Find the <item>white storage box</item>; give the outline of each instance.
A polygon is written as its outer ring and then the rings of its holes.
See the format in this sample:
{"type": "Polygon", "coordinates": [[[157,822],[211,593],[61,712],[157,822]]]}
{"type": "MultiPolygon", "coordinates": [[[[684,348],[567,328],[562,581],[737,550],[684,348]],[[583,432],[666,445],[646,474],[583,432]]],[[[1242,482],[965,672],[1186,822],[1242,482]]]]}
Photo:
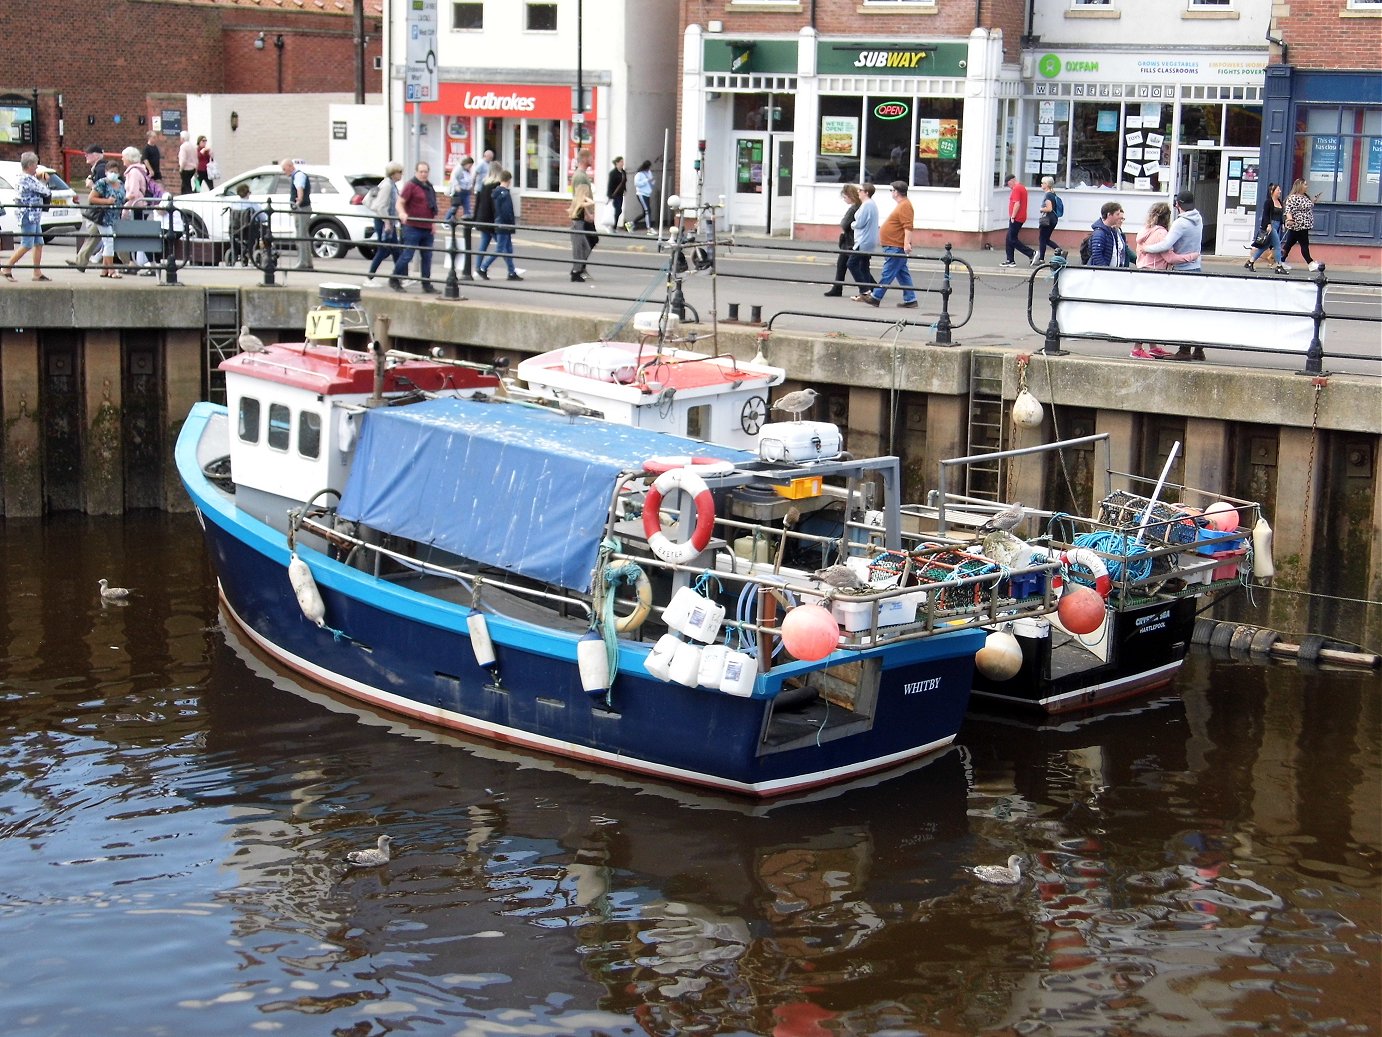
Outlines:
{"type": "MultiPolygon", "coordinates": [[[[921,596],[917,594],[905,594],[897,597],[877,601],[879,627],[900,625],[915,622],[921,596]]],[[[832,602],[832,613],[844,631],[852,633],[869,630],[871,623],[871,610],[875,603],[864,601],[852,601],[846,598],[835,598],[832,602]]]]}
{"type": "Polygon", "coordinates": [[[769,422],[763,426],[759,436],[759,454],[761,459],[770,462],[788,461],[798,463],[838,457],[842,448],[842,437],[838,426],[828,422],[808,421],[769,422]]]}
{"type": "Polygon", "coordinates": [[[563,367],[568,373],[597,380],[628,384],[634,380],[636,373],[635,359],[631,353],[621,348],[601,343],[586,343],[570,347],[563,353],[563,367]]]}

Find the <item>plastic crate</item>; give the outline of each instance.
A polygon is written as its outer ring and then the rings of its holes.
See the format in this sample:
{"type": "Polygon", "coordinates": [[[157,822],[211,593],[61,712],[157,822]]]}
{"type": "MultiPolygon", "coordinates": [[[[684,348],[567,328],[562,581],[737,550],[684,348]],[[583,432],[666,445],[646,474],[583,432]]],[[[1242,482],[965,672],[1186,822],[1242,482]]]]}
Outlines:
{"type": "Polygon", "coordinates": [[[1212,570],[1212,581],[1229,580],[1235,580],[1239,578],[1241,561],[1246,554],[1246,549],[1239,548],[1230,550],[1215,552],[1210,556],[1219,563],[1212,570]]]}
{"type": "Polygon", "coordinates": [[[1199,544],[1194,548],[1197,554],[1209,556],[1216,556],[1221,552],[1235,551],[1241,549],[1244,543],[1243,539],[1233,532],[1204,529],[1200,531],[1198,539],[1209,542],[1199,544]]]}

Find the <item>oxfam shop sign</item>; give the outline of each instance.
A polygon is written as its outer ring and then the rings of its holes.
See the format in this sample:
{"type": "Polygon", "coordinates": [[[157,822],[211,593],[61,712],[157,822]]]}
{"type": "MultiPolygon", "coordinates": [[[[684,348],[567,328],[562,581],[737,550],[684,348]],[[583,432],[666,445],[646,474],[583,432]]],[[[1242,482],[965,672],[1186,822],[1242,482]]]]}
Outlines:
{"type": "Polygon", "coordinates": [[[1039,56],[1036,63],[1037,78],[1045,80],[1066,79],[1079,82],[1109,82],[1126,83],[1189,80],[1199,83],[1260,83],[1264,80],[1265,56],[1254,55],[1202,53],[1194,55],[1145,53],[1137,54],[1104,52],[1068,54],[1045,53],[1039,56]]]}

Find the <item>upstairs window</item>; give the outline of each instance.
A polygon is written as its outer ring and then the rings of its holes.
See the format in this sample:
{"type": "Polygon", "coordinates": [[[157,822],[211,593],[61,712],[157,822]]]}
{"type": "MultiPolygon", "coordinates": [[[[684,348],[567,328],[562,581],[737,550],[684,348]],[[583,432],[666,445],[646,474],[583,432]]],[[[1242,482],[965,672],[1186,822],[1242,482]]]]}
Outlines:
{"type": "Polygon", "coordinates": [[[483,30],[483,3],[478,0],[455,0],[452,5],[453,23],[452,27],[456,30],[483,30]]]}
{"type": "Polygon", "coordinates": [[[550,2],[528,2],[525,6],[525,30],[533,32],[557,32],[557,4],[550,2]]]}

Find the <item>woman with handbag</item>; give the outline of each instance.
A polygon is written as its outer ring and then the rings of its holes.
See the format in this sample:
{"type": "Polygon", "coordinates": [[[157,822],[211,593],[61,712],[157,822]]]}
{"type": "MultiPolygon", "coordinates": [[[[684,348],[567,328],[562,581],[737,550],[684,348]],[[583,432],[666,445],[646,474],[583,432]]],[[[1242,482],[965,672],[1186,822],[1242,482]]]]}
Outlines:
{"type": "Polygon", "coordinates": [[[1063,202],[1054,189],[1054,177],[1044,176],[1041,181],[1043,196],[1039,212],[1039,239],[1037,251],[1030,261],[1033,266],[1045,261],[1045,256],[1053,233],[1064,210],[1063,202]]]}
{"type": "Polygon", "coordinates": [[[823,294],[828,297],[842,297],[848,263],[855,246],[853,223],[862,201],[857,187],[852,184],[845,184],[840,194],[848,204],[848,208],[840,222],[841,231],[838,240],[838,252],[833,285],[823,294]]]}
{"type": "Polygon", "coordinates": [[[1276,269],[1279,274],[1289,272],[1291,268],[1285,261],[1298,242],[1303,256],[1312,272],[1318,269],[1318,263],[1313,260],[1310,250],[1309,231],[1313,229],[1315,205],[1322,193],[1310,197],[1307,182],[1303,179],[1297,179],[1283,205],[1285,234],[1281,250],[1281,259],[1276,269]]]}
{"type": "Polygon", "coordinates": [[[1283,209],[1280,183],[1270,183],[1261,205],[1261,217],[1259,231],[1251,244],[1245,247],[1253,250],[1249,260],[1243,265],[1250,271],[1255,270],[1255,263],[1269,248],[1274,251],[1276,271],[1282,273],[1283,259],[1281,244],[1281,224],[1283,209]]]}

